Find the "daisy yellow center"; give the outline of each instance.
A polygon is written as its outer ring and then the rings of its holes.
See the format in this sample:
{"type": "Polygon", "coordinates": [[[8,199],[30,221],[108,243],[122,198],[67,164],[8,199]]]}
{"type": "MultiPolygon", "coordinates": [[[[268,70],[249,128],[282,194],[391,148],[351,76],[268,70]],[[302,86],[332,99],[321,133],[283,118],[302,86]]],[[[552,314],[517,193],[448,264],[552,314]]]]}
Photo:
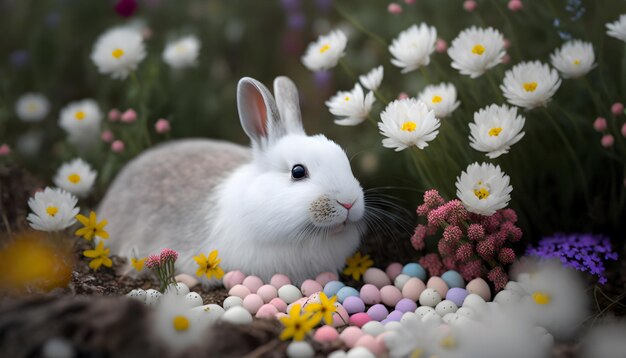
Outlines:
{"type": "Polygon", "coordinates": [[[37,111],[38,107],[37,103],[30,102],[32,103],[28,103],[28,106],[27,104],[26,108],[28,112],[33,112],[37,111]]]}
{"type": "Polygon", "coordinates": [[[527,82],[523,83],[523,87],[526,92],[533,92],[536,90],[538,83],[533,81],[534,82],[527,82]]]}
{"type": "Polygon", "coordinates": [[[411,353],[410,358],[418,358],[422,357],[423,351],[424,353],[423,349],[417,348],[411,353]]]}
{"type": "Polygon", "coordinates": [[[111,52],[112,56],[117,59],[121,58],[124,54],[124,51],[122,49],[118,48],[117,48],[111,52]]]}
{"type": "Polygon", "coordinates": [[[351,100],[350,99],[350,97],[349,96],[345,96],[344,100],[347,101],[351,100]]]}
{"type": "Polygon", "coordinates": [[[408,122],[404,122],[401,128],[401,130],[411,132],[415,131],[417,124],[416,123],[411,121],[406,121],[408,122]]]}
{"type": "Polygon", "coordinates": [[[454,338],[450,335],[444,338],[440,341],[440,345],[442,348],[446,348],[451,349],[456,347],[456,342],[454,338]]]}
{"type": "Polygon", "coordinates": [[[551,298],[548,294],[538,291],[537,291],[532,294],[532,297],[536,304],[543,305],[549,304],[551,302],[551,298]]]}
{"type": "Polygon", "coordinates": [[[480,56],[481,55],[485,52],[485,48],[484,46],[480,44],[475,44],[477,45],[474,45],[471,51],[472,53],[480,56]]]}
{"type": "Polygon", "coordinates": [[[581,61],[579,59],[575,59],[573,62],[574,65],[579,65],[581,61]]]}
{"type": "Polygon", "coordinates": [[[491,136],[495,136],[497,137],[501,133],[502,129],[501,127],[494,127],[490,129],[488,133],[490,137],[491,136]]]}
{"type": "Polygon", "coordinates": [[[182,44],[179,44],[175,46],[175,51],[180,54],[181,54],[186,52],[186,46],[182,44]]]}
{"type": "Polygon", "coordinates": [[[182,316],[175,316],[172,321],[174,329],[177,331],[181,332],[182,331],[186,331],[189,327],[189,321],[186,317],[182,316]]]}
{"type": "Polygon", "coordinates": [[[58,212],[58,208],[54,206],[50,206],[46,208],[46,213],[50,216],[54,217],[58,212]]]}
{"type": "Polygon", "coordinates": [[[85,112],[83,111],[77,111],[74,116],[75,116],[75,119],[81,121],[85,118],[85,112]]]}
{"type": "Polygon", "coordinates": [[[442,97],[438,95],[434,95],[431,100],[433,104],[434,103],[440,103],[442,101],[442,97]]]}
{"type": "Polygon", "coordinates": [[[490,193],[486,188],[482,187],[478,189],[474,189],[474,193],[476,197],[480,200],[485,200],[489,197],[490,193]]]}
{"type": "Polygon", "coordinates": [[[326,44],[324,44],[324,45],[320,47],[319,51],[320,53],[324,53],[330,49],[330,45],[326,44]]]}
{"type": "Polygon", "coordinates": [[[73,173],[68,176],[68,180],[72,183],[75,184],[79,183],[81,179],[80,175],[76,173],[73,173]]]}

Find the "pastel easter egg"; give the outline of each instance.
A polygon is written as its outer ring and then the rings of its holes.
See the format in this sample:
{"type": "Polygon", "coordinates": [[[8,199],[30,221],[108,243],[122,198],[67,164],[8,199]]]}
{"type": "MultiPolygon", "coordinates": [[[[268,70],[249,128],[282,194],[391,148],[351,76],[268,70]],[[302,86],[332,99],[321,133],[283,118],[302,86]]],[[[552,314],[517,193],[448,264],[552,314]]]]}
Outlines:
{"type": "Polygon", "coordinates": [[[228,294],[231,296],[235,296],[239,297],[243,299],[250,294],[251,294],[250,289],[245,286],[241,284],[237,284],[230,289],[228,294]]]}
{"type": "Polygon", "coordinates": [[[336,312],[333,315],[333,327],[341,327],[347,325],[349,321],[349,315],[340,303],[335,303],[336,312]]]}
{"type": "Polygon", "coordinates": [[[463,303],[463,307],[469,307],[473,309],[478,312],[485,310],[487,305],[485,300],[480,296],[476,294],[469,294],[465,299],[463,303]]]}
{"type": "Polygon", "coordinates": [[[339,338],[343,341],[346,346],[350,348],[354,347],[356,343],[364,334],[359,327],[351,326],[345,329],[340,333],[339,338]]]}
{"type": "Polygon", "coordinates": [[[397,310],[404,313],[407,312],[414,312],[416,308],[417,310],[417,305],[415,301],[412,300],[407,298],[402,298],[395,306],[395,310],[397,310]]]}
{"type": "Polygon", "coordinates": [[[448,300],[449,300],[453,302],[459,307],[463,305],[463,302],[469,293],[463,288],[454,287],[449,289],[445,297],[447,301],[448,300]]]}
{"type": "Polygon", "coordinates": [[[386,319],[388,321],[400,321],[404,313],[400,311],[396,310],[390,312],[386,319]]]}
{"type": "Polygon", "coordinates": [[[402,270],[402,273],[407,275],[411,277],[415,277],[421,279],[419,280],[425,281],[427,276],[426,275],[426,271],[420,264],[416,263],[409,263],[404,266],[402,270]]]}
{"type": "Polygon", "coordinates": [[[400,274],[401,274],[403,267],[403,265],[397,262],[395,262],[388,265],[385,271],[388,276],[391,280],[393,280],[400,274]]]}
{"type": "Polygon", "coordinates": [[[251,323],[253,319],[251,314],[244,308],[239,306],[235,306],[224,313],[221,320],[231,323],[236,324],[247,324],[251,323]]]}
{"type": "Polygon", "coordinates": [[[443,317],[447,314],[451,313],[455,313],[458,309],[458,306],[453,302],[449,300],[444,300],[442,301],[436,305],[435,310],[439,315],[443,317]]]}
{"type": "Polygon", "coordinates": [[[410,278],[404,285],[402,289],[402,296],[405,298],[410,299],[414,301],[418,301],[421,294],[426,288],[426,286],[423,281],[417,278],[410,278]]]}
{"type": "Polygon", "coordinates": [[[240,271],[230,271],[225,275],[223,279],[223,283],[226,289],[229,290],[236,285],[241,284],[242,284],[245,277],[247,276],[240,271]]]}
{"type": "Polygon", "coordinates": [[[333,281],[338,281],[338,276],[336,273],[328,272],[322,272],[316,276],[315,281],[317,281],[323,288],[328,282],[333,281]]]}
{"type": "Polygon", "coordinates": [[[178,283],[169,284],[166,289],[165,292],[166,293],[172,292],[177,295],[183,297],[187,295],[190,291],[189,287],[184,283],[180,282],[176,282],[178,283]]]}
{"type": "Polygon", "coordinates": [[[442,299],[440,294],[435,289],[431,288],[426,288],[421,294],[419,300],[420,305],[425,306],[435,307],[442,299]]]}
{"type": "Polygon", "coordinates": [[[402,295],[400,290],[396,286],[388,285],[381,288],[380,290],[382,301],[384,304],[390,307],[395,307],[396,304],[402,299],[402,295]]]}
{"type": "Polygon", "coordinates": [[[359,295],[359,291],[358,291],[352,287],[346,286],[340,289],[337,293],[337,297],[338,301],[342,303],[344,302],[346,298],[351,297],[358,297],[359,295]]]}
{"type": "Polygon", "coordinates": [[[265,318],[269,319],[270,318],[275,317],[276,314],[280,312],[278,310],[274,305],[270,304],[263,304],[257,311],[255,317],[258,318],[265,318]]]}
{"type": "Polygon", "coordinates": [[[414,312],[419,319],[421,319],[427,314],[433,312],[435,312],[434,308],[429,306],[420,306],[414,312]]]}
{"type": "Polygon", "coordinates": [[[312,348],[310,344],[304,341],[293,341],[288,345],[286,350],[286,354],[288,358],[310,358],[315,356],[315,352],[313,348],[312,348]]]}
{"type": "Polygon", "coordinates": [[[332,352],[326,357],[329,358],[347,358],[347,354],[344,350],[340,349],[332,352]]]}
{"type": "Polygon", "coordinates": [[[235,306],[243,306],[243,299],[237,296],[229,296],[224,300],[223,305],[222,303],[224,309],[227,310],[235,306]]]}
{"type": "Polygon", "coordinates": [[[137,300],[141,302],[145,303],[146,293],[147,292],[142,289],[133,289],[133,290],[126,295],[126,296],[137,300]]]}
{"type": "Polygon", "coordinates": [[[520,301],[520,296],[517,292],[510,290],[503,290],[496,294],[493,301],[494,302],[505,305],[517,303],[520,301]]]}
{"type": "Polygon", "coordinates": [[[387,347],[385,343],[385,336],[389,334],[385,332],[382,333],[375,337],[375,341],[377,346],[377,351],[380,351],[379,356],[381,355],[386,356],[387,351],[388,351],[387,347]]]}
{"type": "Polygon", "coordinates": [[[402,325],[400,322],[394,321],[390,321],[384,324],[385,331],[394,331],[399,329],[403,326],[402,325]]]}
{"type": "Polygon", "coordinates": [[[301,298],[302,298],[302,294],[298,288],[290,284],[286,284],[281,287],[278,291],[278,295],[282,300],[288,304],[292,303],[301,298]]]}
{"type": "Polygon", "coordinates": [[[339,281],[329,281],[324,287],[323,293],[329,298],[336,295],[341,288],[345,287],[345,284],[339,281]]]}
{"type": "Polygon", "coordinates": [[[309,296],[315,293],[320,292],[324,289],[323,288],[321,284],[315,280],[312,280],[308,279],[303,282],[301,286],[301,290],[304,296],[309,296]]]}
{"type": "Polygon", "coordinates": [[[197,307],[203,305],[203,300],[201,296],[196,292],[189,292],[185,297],[185,302],[189,308],[197,307]]]}
{"type": "Polygon", "coordinates": [[[371,335],[375,337],[384,332],[384,327],[382,323],[377,321],[371,321],[362,326],[362,331],[366,334],[367,334],[371,335]]]}
{"type": "Polygon", "coordinates": [[[402,290],[405,285],[412,277],[405,274],[400,274],[396,276],[394,280],[394,284],[398,289],[402,290]]]}
{"type": "Polygon", "coordinates": [[[381,294],[379,290],[376,286],[370,284],[366,284],[361,287],[360,293],[360,297],[364,302],[364,303],[368,305],[372,305],[379,304],[382,300],[381,294]]]}
{"type": "Polygon", "coordinates": [[[270,284],[276,288],[277,290],[281,288],[282,286],[291,284],[291,280],[286,275],[280,274],[276,274],[272,276],[270,280],[270,284]]]}
{"type": "Polygon", "coordinates": [[[359,313],[365,311],[365,305],[362,299],[357,296],[348,296],[342,303],[343,306],[349,314],[359,313]]]}
{"type": "Polygon", "coordinates": [[[482,278],[476,278],[467,283],[466,290],[470,293],[476,294],[482,297],[485,301],[489,301],[491,298],[491,294],[489,286],[482,278]]]}
{"type": "Polygon", "coordinates": [[[325,325],[316,330],[313,339],[319,342],[330,342],[334,341],[339,338],[339,334],[337,330],[333,327],[328,325],[325,325]]]}
{"type": "Polygon", "coordinates": [[[366,348],[377,356],[381,355],[385,349],[381,349],[380,345],[377,343],[375,337],[371,335],[365,334],[356,342],[355,346],[358,347],[362,347],[366,348]]]}
{"type": "Polygon", "coordinates": [[[278,291],[274,286],[270,285],[263,285],[257,289],[256,294],[257,294],[262,298],[264,303],[268,303],[273,299],[277,297],[278,297],[278,291]]]}
{"type": "Polygon", "coordinates": [[[455,314],[457,313],[448,313],[442,316],[442,318],[443,322],[447,324],[452,324],[452,323],[458,316],[455,314]]]}
{"type": "Polygon", "coordinates": [[[280,320],[282,318],[290,316],[283,312],[279,312],[275,314],[275,316],[276,320],[280,320]]]}
{"type": "Polygon", "coordinates": [[[198,316],[201,316],[203,320],[210,323],[214,323],[221,319],[225,312],[225,309],[220,306],[216,304],[209,304],[192,308],[191,310],[194,314],[198,314],[198,316]]]}
{"type": "Polygon", "coordinates": [[[354,347],[347,352],[346,358],[374,358],[376,357],[374,353],[367,348],[363,347],[354,347]]]}
{"type": "Polygon", "coordinates": [[[352,325],[360,327],[373,320],[372,319],[367,313],[361,312],[360,313],[356,313],[350,316],[349,323],[352,325]]]}
{"type": "Polygon", "coordinates": [[[441,276],[441,278],[446,284],[449,288],[464,288],[465,286],[465,282],[461,275],[456,271],[452,270],[451,270],[444,272],[441,276]]]}
{"type": "Polygon", "coordinates": [[[470,319],[475,320],[477,317],[475,310],[469,307],[460,307],[457,311],[456,313],[457,315],[466,317],[470,319]]]}
{"type": "Polygon", "coordinates": [[[382,304],[375,304],[368,309],[367,313],[373,320],[377,321],[381,321],[385,319],[388,315],[389,313],[386,307],[382,304]]]}
{"type": "Polygon", "coordinates": [[[294,305],[299,305],[301,308],[302,309],[306,306],[307,302],[307,298],[306,297],[302,297],[291,303],[287,306],[287,312],[290,312],[291,310],[294,305]]]}
{"type": "Polygon", "coordinates": [[[521,296],[526,295],[526,291],[523,286],[519,283],[514,281],[510,281],[506,284],[505,289],[505,290],[509,290],[513,291],[517,293],[521,296]]]}
{"type": "MultiPolygon", "coordinates": [[[[402,316],[400,320],[400,322],[404,322],[412,320],[417,320],[422,319],[417,316],[414,312],[405,312],[402,316]]],[[[390,321],[393,322],[395,321],[390,321]]]]}
{"type": "Polygon", "coordinates": [[[443,322],[443,320],[441,316],[435,312],[429,312],[422,318],[422,322],[430,323],[430,322],[439,324],[443,322]]]}
{"type": "Polygon", "coordinates": [[[363,277],[364,282],[375,286],[378,288],[382,288],[383,286],[390,285],[391,281],[385,272],[377,268],[372,267],[366,270],[363,277]]]}
{"type": "Polygon", "coordinates": [[[251,293],[256,293],[259,288],[265,284],[263,282],[259,277],[255,276],[249,276],[244,279],[242,284],[245,286],[249,288],[251,293]]]}
{"type": "Polygon", "coordinates": [[[256,314],[258,310],[264,303],[263,299],[257,294],[252,293],[244,298],[243,301],[243,307],[247,310],[252,314],[256,314]]]}
{"type": "Polygon", "coordinates": [[[278,298],[274,298],[268,303],[276,307],[279,312],[286,312],[287,308],[287,305],[282,299],[278,298]]]}
{"type": "Polygon", "coordinates": [[[145,304],[149,306],[153,306],[157,304],[160,299],[162,295],[159,291],[153,289],[149,289],[147,290],[146,291],[146,295],[145,304]]]}
{"type": "Polygon", "coordinates": [[[439,293],[441,297],[445,297],[447,293],[448,289],[448,287],[445,282],[440,277],[434,276],[427,281],[426,287],[434,289],[439,293]]]}

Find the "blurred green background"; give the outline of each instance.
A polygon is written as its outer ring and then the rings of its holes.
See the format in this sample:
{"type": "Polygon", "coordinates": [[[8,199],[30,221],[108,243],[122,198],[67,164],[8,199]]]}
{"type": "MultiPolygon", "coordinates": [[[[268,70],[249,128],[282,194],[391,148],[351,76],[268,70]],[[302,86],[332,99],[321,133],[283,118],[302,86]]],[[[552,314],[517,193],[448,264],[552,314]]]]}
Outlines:
{"type": "MultiPolygon", "coordinates": [[[[146,104],[146,110],[152,143],[183,137],[223,138],[243,144],[247,143],[236,114],[235,87],[240,76],[251,76],[270,86],[274,76],[289,75],[300,88],[304,123],[308,133],[323,133],[344,147],[352,161],[355,174],[365,188],[377,188],[411,211],[421,200],[421,192],[434,186],[450,199],[455,197],[454,179],[473,161],[491,161],[468,146],[469,124],[475,111],[492,103],[503,103],[500,93],[484,76],[474,80],[451,69],[448,54],[435,52],[427,69],[403,75],[391,64],[387,46],[399,32],[423,21],[437,28],[438,36],[450,43],[460,31],[472,25],[498,28],[510,42],[510,61],[491,70],[489,75],[499,85],[506,70],[521,61],[538,60],[549,63],[549,54],[570,38],[592,41],[599,66],[581,80],[565,80],[547,110],[520,111],[526,118],[526,137],[507,154],[495,160],[511,178],[514,189],[510,206],[518,210],[526,240],[535,241],[542,235],[560,231],[590,231],[607,233],[619,241],[626,236],[625,185],[626,142],[619,132],[625,117],[610,115],[611,103],[626,100],[626,59],[623,42],[605,35],[605,25],[626,12],[625,0],[573,1],[569,0],[525,1],[523,11],[511,12],[505,0],[480,0],[474,13],[465,11],[460,0],[400,2],[404,12],[391,15],[387,10],[390,1],[336,0],[221,0],[137,0],[137,11],[126,19],[114,11],[115,1],[71,0],[1,0],[0,7],[0,141],[14,148],[10,158],[0,158],[0,163],[23,166],[49,183],[59,164],[78,155],[57,124],[60,109],[69,102],[86,98],[96,98],[104,114],[113,108],[138,110],[139,87],[129,79],[122,82],[100,74],[89,58],[95,39],[110,27],[135,22],[144,29],[148,55],[136,72],[146,104]],[[461,106],[451,117],[443,121],[439,137],[418,156],[429,175],[417,174],[408,152],[397,153],[382,147],[379,131],[367,122],[355,127],[338,127],[324,104],[336,91],[354,87],[354,75],[363,74],[380,63],[386,68],[381,93],[390,100],[403,91],[414,97],[427,83],[452,82],[460,93],[461,106]],[[311,73],[299,61],[309,42],[335,28],[341,28],[350,37],[343,61],[353,74],[339,67],[324,73],[311,73]],[[167,40],[186,34],[197,35],[202,44],[198,67],[174,73],[160,58],[167,40]],[[41,92],[51,100],[51,113],[40,123],[22,123],[15,114],[14,103],[24,92],[41,92]],[[616,142],[611,149],[600,146],[600,136],[591,125],[597,116],[607,117],[616,142]],[[573,144],[585,176],[581,177],[560,138],[546,121],[555,120],[573,144]],[[165,136],[154,133],[153,125],[159,117],[172,122],[172,132],[165,136]]],[[[118,169],[137,153],[112,154],[108,144],[101,143],[95,151],[83,155],[100,173],[93,200],[95,204],[118,169]]],[[[104,126],[132,137],[138,130],[135,125],[113,124],[104,120],[104,126]]],[[[377,119],[385,104],[377,102],[371,115],[377,119]]]]}

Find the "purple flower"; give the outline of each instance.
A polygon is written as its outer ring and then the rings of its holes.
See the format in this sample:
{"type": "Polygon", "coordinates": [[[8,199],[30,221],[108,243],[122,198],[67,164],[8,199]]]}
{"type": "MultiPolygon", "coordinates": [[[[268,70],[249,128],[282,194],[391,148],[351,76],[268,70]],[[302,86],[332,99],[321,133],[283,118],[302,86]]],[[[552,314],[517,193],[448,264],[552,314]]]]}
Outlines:
{"type": "Polygon", "coordinates": [[[30,57],[29,52],[25,50],[15,50],[17,51],[13,51],[10,55],[10,61],[13,66],[17,68],[21,67],[29,63],[30,57]]]}
{"type": "Polygon", "coordinates": [[[119,0],[115,6],[115,10],[118,14],[119,15],[126,18],[132,16],[135,12],[137,8],[137,4],[135,0],[119,0]]]}

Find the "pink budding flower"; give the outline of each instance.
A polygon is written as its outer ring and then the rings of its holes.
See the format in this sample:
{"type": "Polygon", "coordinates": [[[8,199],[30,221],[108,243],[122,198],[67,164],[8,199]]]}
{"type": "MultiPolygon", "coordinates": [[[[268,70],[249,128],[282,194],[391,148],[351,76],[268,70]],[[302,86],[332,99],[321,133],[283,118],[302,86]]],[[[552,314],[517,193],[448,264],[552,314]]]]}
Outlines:
{"type": "Polygon", "coordinates": [[[114,140],[114,136],[113,132],[109,130],[106,130],[101,133],[101,137],[102,141],[106,143],[110,143],[114,140]]]}
{"type": "Polygon", "coordinates": [[[605,118],[601,117],[597,117],[593,124],[593,126],[596,131],[601,132],[605,131],[607,128],[607,122],[605,118]]]}
{"type": "Polygon", "coordinates": [[[127,109],[121,116],[121,121],[127,123],[131,123],[137,120],[137,113],[132,109],[127,109]]]}
{"type": "Polygon", "coordinates": [[[626,123],[624,123],[621,128],[621,132],[622,136],[626,138],[626,123]]]}
{"type": "Polygon", "coordinates": [[[388,12],[395,15],[400,14],[404,11],[403,10],[401,6],[399,4],[395,3],[390,3],[387,8],[388,12]]]}
{"type": "Polygon", "coordinates": [[[445,53],[448,47],[448,45],[446,41],[444,39],[438,38],[435,45],[435,49],[437,53],[445,53]]]}
{"type": "Polygon", "coordinates": [[[121,114],[119,110],[115,108],[109,111],[108,116],[109,121],[114,122],[118,121],[120,118],[121,114]]]}
{"type": "Polygon", "coordinates": [[[11,152],[11,150],[8,144],[5,143],[5,144],[0,145],[0,156],[6,156],[10,154],[11,152]]]}
{"type": "Polygon", "coordinates": [[[477,5],[476,1],[472,0],[466,0],[465,2],[464,0],[463,7],[464,9],[469,12],[473,12],[476,9],[477,5]]]}
{"type": "Polygon", "coordinates": [[[168,120],[161,118],[155,123],[155,131],[160,134],[163,134],[168,133],[171,129],[170,123],[168,120]]]}
{"type": "Polygon", "coordinates": [[[115,140],[111,145],[111,150],[116,153],[120,153],[124,151],[125,147],[125,145],[123,141],[119,140],[115,140]]]}
{"type": "Polygon", "coordinates": [[[514,12],[521,10],[523,7],[521,0],[513,0],[509,1],[508,5],[507,5],[509,9],[510,10],[514,12]]]}
{"type": "Polygon", "coordinates": [[[624,110],[624,105],[620,102],[615,102],[611,107],[611,111],[613,115],[617,116],[623,114],[624,110]]]}
{"type": "Polygon", "coordinates": [[[612,147],[614,143],[614,138],[612,135],[608,134],[605,135],[601,137],[601,145],[606,148],[612,147]]]}

